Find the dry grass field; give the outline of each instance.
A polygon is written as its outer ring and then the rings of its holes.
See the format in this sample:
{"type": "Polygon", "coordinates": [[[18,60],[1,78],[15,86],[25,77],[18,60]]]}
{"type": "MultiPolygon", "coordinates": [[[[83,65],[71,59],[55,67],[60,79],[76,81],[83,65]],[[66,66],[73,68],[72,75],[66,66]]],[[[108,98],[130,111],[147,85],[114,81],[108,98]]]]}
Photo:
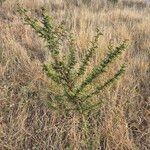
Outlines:
{"type": "MultiPolygon", "coordinates": [[[[0,149],[3,150],[91,150],[150,150],[150,7],[149,0],[119,0],[118,3],[113,5],[109,0],[31,0],[6,0],[0,6],[0,149]],[[103,105],[98,109],[96,113],[90,114],[88,120],[91,126],[89,139],[89,143],[86,142],[84,132],[81,127],[80,120],[78,113],[72,113],[66,117],[64,114],[59,115],[51,110],[46,104],[49,99],[48,91],[52,89],[58,90],[45,75],[42,70],[42,64],[48,60],[48,54],[43,41],[36,34],[29,26],[23,24],[21,18],[17,12],[17,5],[18,1],[23,6],[28,9],[31,15],[41,19],[41,13],[40,9],[42,6],[46,7],[56,24],[65,21],[65,26],[73,32],[76,38],[76,42],[78,49],[78,55],[81,55],[95,34],[95,30],[97,26],[104,35],[100,37],[99,48],[94,59],[91,63],[89,68],[98,63],[108,52],[107,47],[110,42],[116,44],[125,39],[128,39],[128,47],[120,60],[117,60],[115,64],[111,66],[110,71],[106,76],[111,76],[121,63],[126,62],[127,68],[125,73],[115,84],[104,91],[96,98],[100,99],[104,99],[103,105]]],[[[105,76],[99,79],[101,80],[105,79],[105,76]]]]}

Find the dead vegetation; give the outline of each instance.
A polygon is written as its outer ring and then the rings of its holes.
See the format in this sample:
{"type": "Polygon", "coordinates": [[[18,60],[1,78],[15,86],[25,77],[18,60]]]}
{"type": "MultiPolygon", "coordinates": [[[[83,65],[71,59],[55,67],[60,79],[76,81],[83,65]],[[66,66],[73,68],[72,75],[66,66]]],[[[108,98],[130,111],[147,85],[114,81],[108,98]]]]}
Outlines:
{"type": "MultiPolygon", "coordinates": [[[[79,48],[79,54],[81,56],[91,38],[95,33],[95,28],[98,26],[104,35],[100,40],[99,44],[100,48],[97,52],[95,58],[90,65],[97,64],[107,52],[107,46],[110,42],[115,44],[124,39],[129,39],[129,44],[128,51],[124,55],[122,60],[127,62],[128,67],[125,76],[114,85],[97,97],[99,99],[104,99],[105,103],[99,110],[98,113],[89,115],[89,121],[92,127],[91,134],[91,140],[94,145],[91,149],[112,150],[149,150],[150,148],[150,83],[150,46],[149,42],[150,38],[150,11],[148,3],[138,0],[119,1],[115,6],[105,1],[101,1],[91,0],[90,4],[84,3],[75,3],[75,1],[70,0],[20,0],[19,2],[31,11],[32,15],[40,18],[40,10],[41,6],[45,6],[58,23],[64,20],[66,25],[77,36],[77,45],[79,48]]],[[[49,88],[55,86],[48,81],[47,77],[43,75],[42,64],[48,60],[47,53],[44,46],[44,42],[38,37],[31,28],[24,25],[16,11],[18,1],[14,0],[6,0],[0,7],[0,149],[5,150],[24,150],[29,149],[33,150],[50,149],[54,150],[63,149],[87,149],[80,123],[78,114],[74,113],[67,116],[63,115],[61,116],[51,111],[44,103],[50,99],[49,88]]],[[[112,66],[112,70],[107,76],[112,75],[121,62],[121,60],[118,65],[112,66]]]]}

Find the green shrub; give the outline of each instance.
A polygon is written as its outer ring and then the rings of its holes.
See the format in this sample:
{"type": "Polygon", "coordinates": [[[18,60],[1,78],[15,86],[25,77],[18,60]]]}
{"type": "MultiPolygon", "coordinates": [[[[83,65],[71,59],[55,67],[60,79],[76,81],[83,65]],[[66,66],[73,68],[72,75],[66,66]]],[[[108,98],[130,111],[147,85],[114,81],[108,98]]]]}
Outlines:
{"type": "Polygon", "coordinates": [[[104,73],[109,71],[108,67],[112,64],[115,59],[126,49],[126,42],[124,41],[116,47],[109,46],[109,51],[106,57],[96,66],[94,66],[91,72],[87,72],[87,70],[89,63],[93,57],[95,52],[98,48],[98,40],[102,33],[98,29],[95,36],[92,41],[90,46],[87,50],[86,54],[82,58],[78,58],[76,53],[78,52],[76,48],[75,40],[70,32],[65,29],[63,23],[59,24],[60,25],[55,25],[52,18],[48,15],[44,8],[42,8],[42,21],[34,18],[27,15],[27,11],[24,8],[20,7],[18,11],[22,17],[26,24],[30,25],[34,29],[36,33],[46,41],[47,47],[49,51],[51,59],[49,63],[43,65],[43,70],[47,77],[51,79],[56,86],[59,87],[59,91],[50,93],[52,98],[48,102],[48,104],[51,109],[65,112],[72,111],[76,111],[82,114],[87,111],[88,112],[100,105],[103,102],[97,98],[93,100],[94,96],[97,96],[101,91],[105,89],[116,80],[124,73],[125,69],[124,63],[116,72],[113,77],[108,79],[101,85],[95,85],[94,83],[95,89],[91,88],[93,83],[95,79],[104,74],[104,73]],[[62,47],[67,47],[63,56],[62,47]]]}

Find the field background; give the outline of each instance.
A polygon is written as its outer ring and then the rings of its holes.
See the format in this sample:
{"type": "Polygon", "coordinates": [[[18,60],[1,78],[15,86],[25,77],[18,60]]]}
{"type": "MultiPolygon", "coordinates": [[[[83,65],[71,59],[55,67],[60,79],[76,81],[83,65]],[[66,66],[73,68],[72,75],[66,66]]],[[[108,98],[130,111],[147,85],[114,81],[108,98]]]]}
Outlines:
{"type": "MultiPolygon", "coordinates": [[[[89,42],[95,34],[95,30],[97,26],[104,35],[100,38],[99,49],[96,53],[95,60],[92,60],[91,67],[99,62],[104,57],[107,52],[107,47],[110,42],[115,44],[127,38],[129,45],[121,60],[111,67],[111,70],[107,76],[112,75],[122,62],[126,62],[127,66],[127,70],[124,76],[113,86],[102,93],[97,98],[106,100],[96,115],[91,114],[89,117],[92,125],[91,138],[95,143],[92,149],[109,150],[150,150],[150,7],[150,1],[138,0],[120,0],[117,4],[113,5],[110,1],[102,0],[82,0],[84,1],[70,0],[6,0],[0,7],[0,149],[5,150],[53,150],[72,149],[76,150],[81,149],[87,149],[83,136],[83,131],[79,129],[80,124],[78,114],[70,114],[70,116],[59,116],[51,111],[48,107],[44,105],[45,101],[49,100],[47,93],[48,89],[53,89],[57,90],[57,87],[53,87],[42,71],[42,64],[48,60],[47,52],[43,42],[34,32],[30,27],[23,24],[17,12],[17,4],[18,2],[29,10],[31,15],[40,18],[40,9],[43,5],[49,10],[50,14],[54,19],[56,24],[64,20],[67,28],[71,30],[76,37],[76,41],[79,55],[86,49],[89,42]]],[[[101,80],[106,78],[104,76],[101,80]]]]}

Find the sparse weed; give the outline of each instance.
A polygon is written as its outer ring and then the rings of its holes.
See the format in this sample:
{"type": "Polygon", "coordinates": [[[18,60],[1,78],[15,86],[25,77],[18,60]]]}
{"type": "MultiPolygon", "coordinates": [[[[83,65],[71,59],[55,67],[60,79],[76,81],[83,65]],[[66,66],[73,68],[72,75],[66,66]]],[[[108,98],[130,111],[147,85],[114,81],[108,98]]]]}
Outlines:
{"type": "Polygon", "coordinates": [[[84,57],[78,59],[76,54],[77,50],[75,44],[75,40],[70,32],[65,29],[62,23],[59,25],[55,25],[52,18],[49,16],[44,8],[42,8],[42,12],[43,17],[41,23],[42,25],[39,24],[40,21],[27,15],[27,11],[23,8],[19,8],[19,12],[24,20],[26,24],[30,25],[40,37],[42,37],[46,42],[48,50],[49,50],[51,59],[49,63],[48,63],[43,66],[43,70],[49,79],[50,78],[61,90],[57,93],[51,93],[53,98],[48,101],[48,104],[51,109],[65,112],[72,111],[77,111],[82,114],[86,112],[90,111],[102,103],[102,100],[97,101],[93,101],[93,97],[99,94],[102,90],[107,89],[107,87],[120,77],[124,73],[125,69],[125,64],[121,65],[120,69],[116,71],[113,77],[108,79],[101,85],[95,85],[94,89],[92,86],[93,81],[100,76],[104,75],[104,73],[109,71],[109,65],[113,63],[113,62],[126,48],[126,41],[124,41],[120,44],[118,46],[114,47],[109,46],[109,52],[105,58],[96,66],[94,66],[91,72],[86,72],[89,65],[90,60],[92,59],[95,52],[98,48],[98,42],[99,38],[102,34],[97,28],[96,34],[91,42],[89,47],[84,57]],[[66,45],[66,50],[63,56],[61,45],[66,45]]]}

